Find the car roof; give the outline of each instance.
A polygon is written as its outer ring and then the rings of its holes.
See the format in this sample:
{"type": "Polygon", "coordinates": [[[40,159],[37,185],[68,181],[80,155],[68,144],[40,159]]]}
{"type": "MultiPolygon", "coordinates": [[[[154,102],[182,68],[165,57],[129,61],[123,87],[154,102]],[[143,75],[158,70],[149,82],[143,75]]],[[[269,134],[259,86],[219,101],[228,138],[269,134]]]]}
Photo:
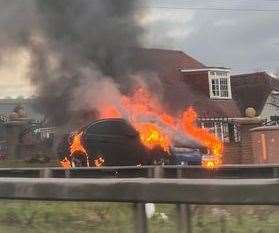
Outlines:
{"type": "Polygon", "coordinates": [[[106,119],[101,119],[94,121],[90,123],[84,127],[83,126],[83,130],[85,130],[89,128],[94,125],[99,124],[97,123],[108,122],[122,122],[127,124],[128,125],[132,126],[126,119],[122,118],[104,118],[106,119]]]}
{"type": "Polygon", "coordinates": [[[104,122],[109,121],[122,121],[126,122],[128,121],[123,118],[106,118],[104,119],[100,119],[93,122],[92,123],[104,122]]]}

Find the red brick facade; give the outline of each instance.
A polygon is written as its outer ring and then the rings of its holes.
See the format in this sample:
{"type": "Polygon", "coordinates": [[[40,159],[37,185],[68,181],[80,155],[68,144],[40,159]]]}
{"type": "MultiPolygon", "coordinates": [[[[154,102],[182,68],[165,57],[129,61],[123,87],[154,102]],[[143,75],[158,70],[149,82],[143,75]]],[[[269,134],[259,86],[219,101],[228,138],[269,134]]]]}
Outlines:
{"type": "Polygon", "coordinates": [[[253,154],[255,159],[255,163],[264,164],[262,163],[273,164],[278,164],[279,162],[279,127],[277,126],[271,126],[269,127],[262,127],[251,130],[252,145],[253,149],[253,154]]]}
{"type": "Polygon", "coordinates": [[[257,118],[256,119],[242,118],[244,119],[239,119],[241,140],[242,141],[238,142],[225,143],[224,148],[224,164],[252,164],[256,162],[256,161],[253,154],[253,143],[251,134],[250,130],[263,124],[261,120],[257,118]]]}

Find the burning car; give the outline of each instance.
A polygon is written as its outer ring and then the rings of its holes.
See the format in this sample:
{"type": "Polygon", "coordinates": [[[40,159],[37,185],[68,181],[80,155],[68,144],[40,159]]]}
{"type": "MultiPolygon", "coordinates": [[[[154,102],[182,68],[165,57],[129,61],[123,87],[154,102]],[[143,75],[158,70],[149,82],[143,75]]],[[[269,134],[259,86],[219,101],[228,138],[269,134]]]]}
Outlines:
{"type": "MultiPolygon", "coordinates": [[[[61,165],[66,168],[75,167],[90,167],[113,166],[129,166],[158,164],[165,164],[163,163],[184,165],[188,164],[195,165],[201,165],[202,155],[199,151],[199,149],[187,149],[181,150],[174,149],[167,151],[160,146],[149,148],[142,143],[141,138],[138,131],[129,123],[126,120],[118,118],[110,118],[96,121],[90,124],[76,132],[64,137],[58,148],[58,155],[61,165]]],[[[155,130],[150,137],[158,137],[155,130]]]]}
{"type": "Polygon", "coordinates": [[[116,118],[114,119],[105,119],[96,121],[88,125],[77,132],[65,136],[60,144],[58,148],[58,155],[60,162],[63,167],[83,167],[88,166],[92,167],[111,166],[124,166],[144,164],[151,164],[151,158],[150,154],[152,153],[152,160],[156,158],[159,160],[163,158],[161,157],[167,154],[158,148],[153,150],[148,150],[140,141],[139,133],[125,120],[116,118]]]}
{"type": "Polygon", "coordinates": [[[216,168],[222,164],[223,142],[206,128],[203,128],[198,125],[198,113],[190,106],[184,110],[181,114],[175,115],[169,114],[155,97],[149,92],[143,88],[139,88],[133,93],[128,96],[125,95],[121,96],[117,104],[106,103],[102,103],[101,107],[97,108],[97,118],[100,119],[73,133],[65,136],[64,141],[60,144],[58,152],[60,162],[63,167],[86,166],[94,167],[107,166],[137,165],[162,164],[201,164],[205,167],[212,168],[216,168]],[[205,161],[201,152],[201,148],[206,148],[208,152],[205,161]],[[184,150],[179,152],[174,148],[180,145],[184,150]],[[191,151],[184,148],[192,148],[195,149],[191,151]]]}

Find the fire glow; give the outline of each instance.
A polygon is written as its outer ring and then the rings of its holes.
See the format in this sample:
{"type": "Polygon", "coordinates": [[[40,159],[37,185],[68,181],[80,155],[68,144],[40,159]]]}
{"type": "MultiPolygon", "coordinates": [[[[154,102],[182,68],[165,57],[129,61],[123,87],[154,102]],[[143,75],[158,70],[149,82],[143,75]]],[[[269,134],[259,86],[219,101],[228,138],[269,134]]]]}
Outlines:
{"type": "MultiPolygon", "coordinates": [[[[203,128],[199,128],[197,124],[198,116],[194,109],[190,107],[183,112],[180,117],[176,118],[165,112],[158,101],[149,93],[145,89],[140,88],[131,96],[122,96],[120,107],[108,104],[100,110],[99,108],[99,119],[112,118],[125,118],[130,122],[139,133],[140,138],[145,147],[152,150],[158,147],[169,153],[172,142],[172,135],[168,132],[178,132],[187,138],[191,138],[207,148],[208,148],[211,153],[209,157],[202,162],[202,166],[208,169],[213,169],[217,168],[222,164],[223,144],[216,136],[207,129],[203,128]]],[[[87,153],[82,144],[82,132],[80,133],[75,133],[70,146],[71,158],[77,154],[81,154],[87,157],[87,153]]],[[[100,155],[94,162],[96,167],[102,167],[105,161],[100,155]]],[[[69,161],[64,160],[60,162],[63,167],[69,167],[69,161]]]]}
{"type": "Polygon", "coordinates": [[[168,152],[171,145],[172,139],[168,132],[170,130],[184,134],[186,138],[190,137],[210,150],[210,156],[202,162],[202,166],[209,169],[217,168],[222,164],[223,144],[218,137],[217,137],[207,129],[203,128],[199,128],[197,124],[198,116],[194,109],[190,107],[183,112],[181,116],[176,118],[165,112],[158,101],[149,93],[144,88],[139,88],[131,97],[123,96],[121,102],[121,106],[117,108],[117,106],[109,105],[100,111],[100,118],[107,118],[120,117],[127,118],[130,122],[138,131],[142,142],[147,148],[152,149],[159,146],[165,151],[168,152]]]}
{"type": "Polygon", "coordinates": [[[188,110],[183,113],[182,122],[182,126],[184,130],[184,132],[189,134],[203,145],[210,149],[211,152],[213,157],[210,159],[204,160],[202,165],[207,168],[212,169],[219,167],[222,163],[223,144],[215,135],[211,133],[206,129],[197,127],[196,123],[198,118],[197,113],[192,109],[194,108],[189,108],[188,110]]]}
{"type": "Polygon", "coordinates": [[[86,157],[87,153],[83,145],[82,144],[82,140],[81,142],[82,134],[84,133],[80,132],[82,133],[74,133],[72,137],[73,137],[71,145],[70,144],[70,148],[71,156],[72,156],[77,153],[82,154],[80,155],[85,155],[86,157]]]}
{"type": "MultiPolygon", "coordinates": [[[[89,165],[88,162],[88,156],[87,152],[82,143],[81,137],[82,139],[83,132],[74,132],[71,138],[70,149],[70,158],[72,159],[76,156],[84,156],[86,157],[87,165],[89,165]]],[[[68,168],[73,167],[76,165],[72,163],[67,159],[67,155],[63,161],[60,161],[60,163],[64,168],[68,168]]]]}
{"type": "Polygon", "coordinates": [[[147,148],[152,149],[156,148],[157,147],[161,147],[165,152],[169,152],[169,151],[171,144],[169,137],[163,133],[161,131],[155,124],[149,123],[144,123],[142,124],[138,124],[137,123],[136,128],[140,133],[140,138],[142,142],[147,148]]]}
{"type": "Polygon", "coordinates": [[[94,161],[95,166],[98,167],[102,167],[105,161],[103,157],[101,156],[97,156],[99,157],[95,160],[94,161]]]}
{"type": "Polygon", "coordinates": [[[71,163],[66,156],[64,159],[60,161],[60,165],[64,168],[68,169],[71,168],[71,163]]]}

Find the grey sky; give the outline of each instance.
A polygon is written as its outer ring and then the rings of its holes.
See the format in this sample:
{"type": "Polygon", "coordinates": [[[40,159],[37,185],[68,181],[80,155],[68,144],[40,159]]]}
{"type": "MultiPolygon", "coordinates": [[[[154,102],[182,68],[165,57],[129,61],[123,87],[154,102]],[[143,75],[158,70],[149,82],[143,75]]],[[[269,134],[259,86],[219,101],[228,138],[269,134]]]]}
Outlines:
{"type": "Polygon", "coordinates": [[[157,7],[166,6],[188,8],[222,8],[245,9],[257,9],[278,10],[277,12],[231,11],[191,10],[165,9],[161,9],[153,8],[149,17],[148,26],[148,42],[150,47],[158,47],[180,49],[197,58],[208,66],[222,66],[231,67],[234,73],[266,70],[276,72],[279,68],[279,31],[278,27],[279,17],[279,0],[241,0],[243,1],[235,0],[150,0],[150,6],[157,7]]]}

